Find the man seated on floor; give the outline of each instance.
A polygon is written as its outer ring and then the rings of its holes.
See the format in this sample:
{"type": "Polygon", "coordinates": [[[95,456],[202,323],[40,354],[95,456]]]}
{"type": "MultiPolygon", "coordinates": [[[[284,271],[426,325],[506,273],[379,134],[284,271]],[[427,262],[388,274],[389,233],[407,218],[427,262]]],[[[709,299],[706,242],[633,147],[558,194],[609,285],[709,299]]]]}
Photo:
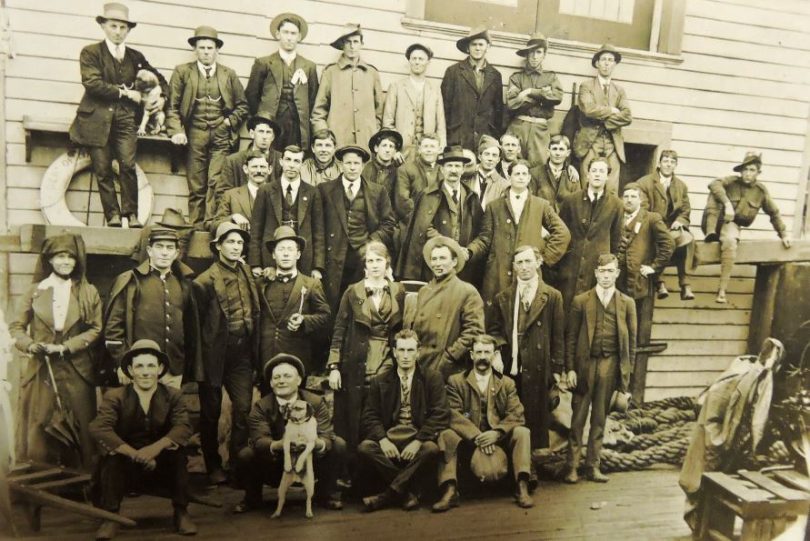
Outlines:
{"type": "MultiPolygon", "coordinates": [[[[503,448],[511,452],[511,462],[517,485],[516,500],[518,507],[527,508],[534,506],[529,491],[529,483],[531,470],[531,443],[530,430],[525,426],[524,409],[518,396],[514,381],[509,377],[493,371],[492,365],[495,355],[495,338],[482,333],[473,340],[472,351],[473,368],[462,373],[452,375],[448,380],[446,387],[451,418],[449,429],[442,432],[439,439],[440,445],[445,451],[439,466],[439,483],[444,488],[442,498],[432,506],[433,512],[443,512],[459,505],[459,492],[457,486],[457,467],[460,454],[464,463],[482,462],[488,471],[499,472],[494,478],[507,474],[508,460],[503,448]]],[[[473,472],[480,473],[477,464],[470,464],[473,472]]]]}
{"type": "MultiPolygon", "coordinates": [[[[177,532],[182,535],[194,535],[198,530],[187,512],[188,488],[187,458],[183,449],[192,433],[188,415],[180,390],[164,385],[158,381],[168,368],[168,358],[155,341],[144,339],[135,342],[122,359],[121,368],[133,383],[107,391],[97,417],[90,423],[90,431],[99,448],[101,456],[94,484],[97,491],[95,504],[102,509],[117,513],[124,495],[133,488],[141,489],[159,486],[170,492],[174,510],[174,521],[177,532]]],[[[113,539],[118,531],[118,523],[106,519],[97,531],[96,540],[113,539]]]]}
{"type": "Polygon", "coordinates": [[[262,504],[262,488],[265,483],[277,486],[281,479],[284,467],[283,440],[286,426],[285,411],[300,398],[312,406],[317,423],[317,437],[313,454],[313,465],[317,481],[315,498],[325,509],[342,510],[341,494],[336,488],[337,473],[342,472],[346,453],[345,441],[334,434],[329,408],[322,397],[300,388],[307,379],[303,362],[297,356],[281,353],[266,362],[263,369],[263,375],[271,391],[254,404],[248,419],[251,442],[239,452],[237,462],[237,478],[245,492],[244,499],[233,509],[234,513],[242,513],[260,508],[262,504]]]}

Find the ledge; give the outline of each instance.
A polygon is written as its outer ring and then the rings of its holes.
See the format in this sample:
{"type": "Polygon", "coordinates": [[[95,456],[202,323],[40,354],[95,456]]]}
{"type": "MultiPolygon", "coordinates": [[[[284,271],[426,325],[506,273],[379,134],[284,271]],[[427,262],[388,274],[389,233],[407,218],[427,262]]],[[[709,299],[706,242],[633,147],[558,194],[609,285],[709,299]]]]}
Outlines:
{"type": "MultiPolygon", "coordinates": [[[[803,262],[810,262],[810,240],[792,240],[792,245],[790,249],[785,249],[782,245],[780,240],[757,240],[740,242],[735,263],[740,264],[747,264],[760,265],[803,262]]],[[[693,266],[720,264],[720,246],[719,242],[710,243],[696,242],[693,266]]]]}

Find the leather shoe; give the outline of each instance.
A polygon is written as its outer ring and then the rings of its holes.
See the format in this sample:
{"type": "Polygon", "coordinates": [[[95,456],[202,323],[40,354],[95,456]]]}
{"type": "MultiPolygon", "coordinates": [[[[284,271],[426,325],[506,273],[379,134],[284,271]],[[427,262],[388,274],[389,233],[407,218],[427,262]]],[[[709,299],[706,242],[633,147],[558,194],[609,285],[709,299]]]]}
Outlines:
{"type": "Polygon", "coordinates": [[[518,481],[518,490],[516,496],[517,505],[522,508],[529,508],[533,507],[534,503],[532,498],[529,494],[528,481],[522,479],[518,481]]]}
{"type": "Polygon", "coordinates": [[[143,228],[143,226],[139,221],[136,215],[133,214],[128,217],[128,226],[130,229],[139,228],[143,228]]]}
{"type": "Polygon", "coordinates": [[[564,482],[570,484],[574,484],[578,483],[579,479],[576,468],[571,468],[568,473],[564,478],[564,482]]]}
{"type": "Polygon", "coordinates": [[[445,512],[452,508],[460,506],[459,499],[459,494],[455,484],[450,483],[442,496],[437,502],[433,504],[432,509],[433,512],[438,513],[445,512]]]}
{"type": "Polygon", "coordinates": [[[420,504],[418,496],[410,492],[408,492],[404,497],[401,505],[402,509],[406,511],[410,511],[418,509],[420,504]]]}
{"type": "Polygon", "coordinates": [[[217,467],[212,469],[212,471],[208,474],[208,478],[210,485],[224,485],[227,481],[227,477],[225,473],[222,469],[217,467]]]}
{"type": "Polygon", "coordinates": [[[337,493],[330,494],[328,498],[323,499],[319,502],[322,507],[329,510],[342,510],[343,506],[342,497],[340,493],[336,492],[337,493]]]}
{"type": "Polygon", "coordinates": [[[196,535],[197,531],[197,527],[192,520],[186,509],[178,509],[175,509],[174,516],[175,527],[178,534],[187,536],[196,535]]]}
{"type": "Polygon", "coordinates": [[[393,495],[392,491],[387,491],[373,496],[365,497],[362,499],[365,509],[365,511],[370,512],[376,511],[384,508],[390,505],[393,499],[393,495]]]}
{"type": "Polygon", "coordinates": [[[664,282],[660,282],[658,286],[657,293],[657,299],[665,299],[669,296],[669,292],[664,282]]]}
{"type": "Polygon", "coordinates": [[[117,534],[119,529],[119,523],[109,520],[104,520],[101,524],[96,533],[95,539],[100,541],[105,540],[110,540],[114,538],[117,534]]]}
{"type": "Polygon", "coordinates": [[[681,287],[680,296],[681,300],[694,300],[695,296],[689,285],[685,285],[681,287]]]}
{"type": "Polygon", "coordinates": [[[594,467],[589,469],[587,473],[587,478],[594,482],[603,483],[607,483],[610,479],[600,471],[599,468],[594,467]]]}
{"type": "Polygon", "coordinates": [[[120,228],[122,225],[121,217],[120,216],[116,214],[111,217],[107,220],[107,227],[113,227],[120,228]]]}
{"type": "Polygon", "coordinates": [[[261,504],[258,502],[252,502],[247,500],[243,500],[236,504],[232,510],[232,513],[237,514],[241,514],[256,510],[260,508],[261,504]]]}

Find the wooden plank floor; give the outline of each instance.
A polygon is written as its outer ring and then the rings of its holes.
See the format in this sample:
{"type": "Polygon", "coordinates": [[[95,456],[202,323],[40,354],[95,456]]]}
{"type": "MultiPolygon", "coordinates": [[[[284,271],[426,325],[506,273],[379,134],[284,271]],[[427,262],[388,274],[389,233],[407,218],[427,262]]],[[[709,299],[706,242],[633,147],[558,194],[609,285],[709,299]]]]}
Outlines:
{"type": "MultiPolygon", "coordinates": [[[[462,506],[442,515],[431,514],[428,504],[418,511],[406,513],[398,509],[383,510],[372,514],[361,513],[359,504],[352,502],[342,512],[328,511],[315,507],[315,519],[304,519],[302,504],[288,502],[281,520],[269,520],[275,503],[268,503],[267,510],[236,516],[225,510],[240,499],[242,493],[228,489],[218,489],[227,506],[223,509],[215,509],[192,504],[189,509],[199,528],[196,539],[293,540],[316,539],[332,541],[412,540],[417,541],[476,539],[529,540],[547,539],[654,540],[689,539],[689,529],[682,520],[683,495],[677,484],[678,471],[670,466],[650,471],[613,474],[610,482],[604,485],[586,482],[573,486],[549,482],[542,483],[535,493],[535,508],[526,510],[516,507],[507,493],[499,493],[487,498],[462,499],[462,506]],[[601,509],[592,510],[591,505],[606,502],[601,509]]],[[[139,529],[122,529],[118,539],[179,539],[172,531],[171,508],[169,501],[143,496],[125,500],[122,512],[139,523],[139,529]]],[[[20,539],[57,538],[62,541],[91,539],[96,526],[94,522],[46,508],[43,512],[42,531],[36,534],[28,530],[19,508],[16,513],[20,539]]],[[[9,530],[0,522],[0,539],[9,539],[9,530]]]]}

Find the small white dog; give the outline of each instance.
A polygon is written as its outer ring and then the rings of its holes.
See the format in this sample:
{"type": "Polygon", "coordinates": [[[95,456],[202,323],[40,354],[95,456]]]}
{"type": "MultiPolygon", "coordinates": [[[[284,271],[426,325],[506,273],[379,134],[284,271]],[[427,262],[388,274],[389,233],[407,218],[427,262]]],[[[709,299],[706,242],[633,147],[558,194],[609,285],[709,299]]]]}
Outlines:
{"type": "Polygon", "coordinates": [[[287,421],[283,440],[284,470],[278,489],[278,505],[271,518],[280,518],[285,503],[287,490],[293,483],[298,482],[303,484],[306,495],[306,518],[314,517],[312,510],[312,500],[315,482],[312,455],[317,438],[317,423],[312,406],[305,401],[300,399],[289,406],[285,416],[287,421]]]}

